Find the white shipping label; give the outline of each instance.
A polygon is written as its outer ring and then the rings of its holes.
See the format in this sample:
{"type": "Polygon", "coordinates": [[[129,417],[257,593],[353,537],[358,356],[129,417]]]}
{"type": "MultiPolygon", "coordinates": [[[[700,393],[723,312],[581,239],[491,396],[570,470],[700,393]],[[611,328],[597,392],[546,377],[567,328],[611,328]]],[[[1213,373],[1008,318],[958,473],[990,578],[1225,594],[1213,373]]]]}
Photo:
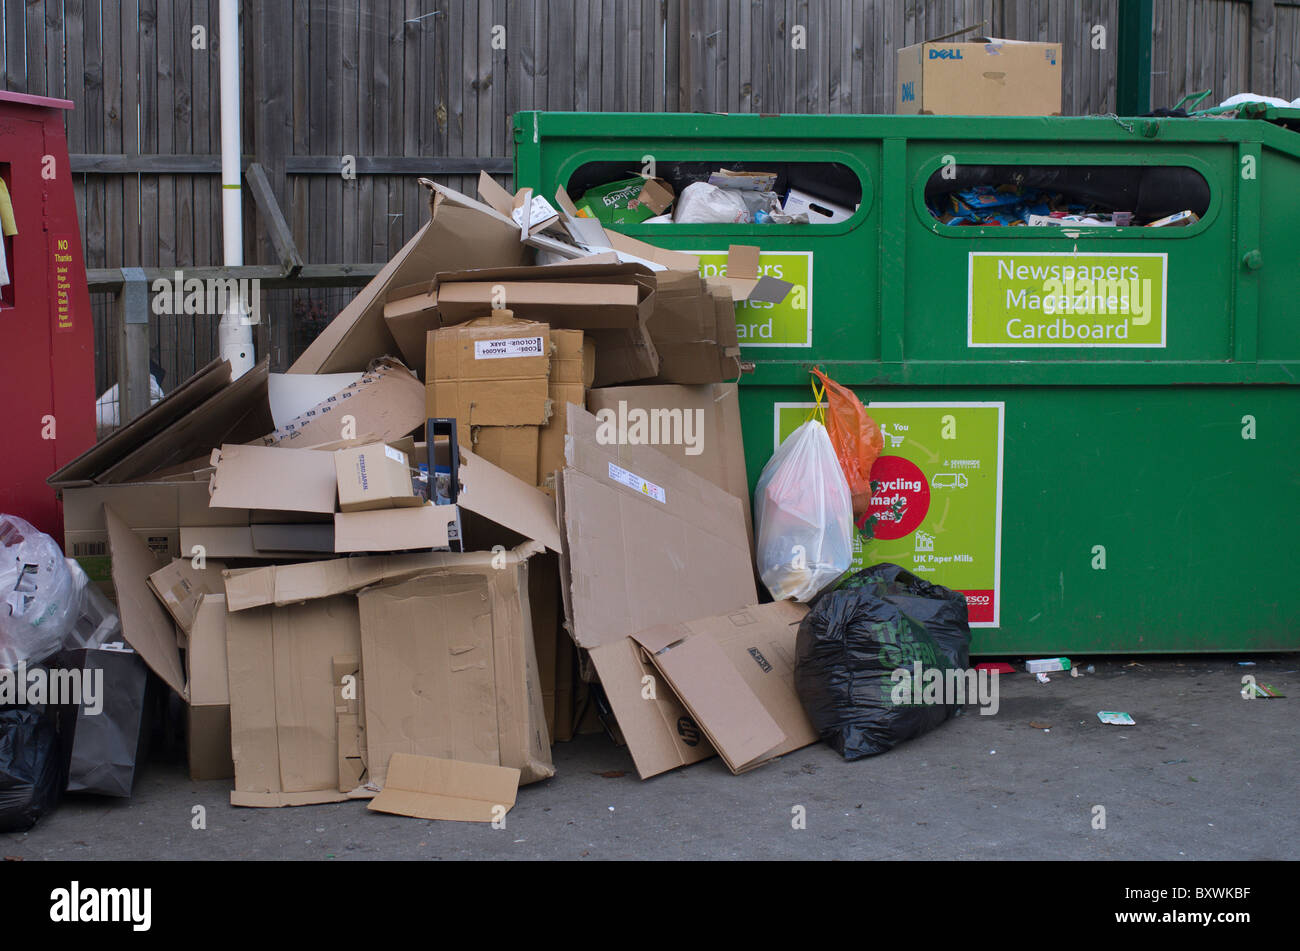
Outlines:
{"type": "Polygon", "coordinates": [[[664,491],[661,487],[642,478],[627,470],[622,468],[612,462],[608,464],[609,478],[657,501],[666,504],[666,496],[664,491]]]}
{"type": "Polygon", "coordinates": [[[406,460],[404,454],[400,451],[389,446],[385,446],[385,453],[387,457],[401,464],[406,464],[406,460]]]}
{"type": "Polygon", "coordinates": [[[539,336],[530,337],[475,341],[475,360],[539,356],[544,355],[543,338],[539,336]]]}

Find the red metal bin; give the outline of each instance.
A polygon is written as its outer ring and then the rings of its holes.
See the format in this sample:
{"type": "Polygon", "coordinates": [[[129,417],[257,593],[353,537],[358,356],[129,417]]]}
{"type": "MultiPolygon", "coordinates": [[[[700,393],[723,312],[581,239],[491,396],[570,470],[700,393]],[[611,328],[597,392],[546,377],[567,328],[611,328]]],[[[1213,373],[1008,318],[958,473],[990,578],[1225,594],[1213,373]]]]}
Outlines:
{"type": "Polygon", "coordinates": [[[3,251],[8,280],[0,291],[0,511],[20,516],[60,541],[63,537],[62,518],[54,490],[44,481],[51,472],[76,457],[95,441],[94,331],[62,111],[73,108],[72,101],[0,91],[0,174],[10,198],[16,234],[4,234],[3,251]]]}

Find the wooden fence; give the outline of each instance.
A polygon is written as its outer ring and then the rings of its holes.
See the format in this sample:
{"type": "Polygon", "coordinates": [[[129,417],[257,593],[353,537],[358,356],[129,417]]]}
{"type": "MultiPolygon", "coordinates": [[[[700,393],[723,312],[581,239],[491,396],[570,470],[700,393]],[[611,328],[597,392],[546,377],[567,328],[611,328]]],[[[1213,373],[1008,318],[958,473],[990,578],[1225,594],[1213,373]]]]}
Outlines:
{"type": "MultiPolygon", "coordinates": [[[[473,193],[472,173],[485,164],[508,181],[511,115],[519,109],[850,113],[891,112],[897,48],[966,28],[1011,39],[1060,41],[1064,47],[1064,111],[1068,114],[1107,113],[1116,107],[1117,0],[899,0],[260,0],[244,0],[242,14],[242,129],[245,155],[263,165],[304,260],[315,264],[386,261],[419,226],[424,208],[415,175],[426,174],[473,193]],[[340,176],[344,155],[356,158],[355,178],[340,176]],[[806,49],[791,42],[795,25],[805,27],[806,49]]],[[[217,0],[0,0],[4,88],[73,99],[67,123],[87,267],[207,265],[221,263],[217,0]]],[[[1152,105],[1170,105],[1186,92],[1212,87],[1214,102],[1240,90],[1300,97],[1300,0],[1155,0],[1152,105]]],[[[154,352],[174,383],[211,355],[213,328],[174,322],[154,328],[154,352]]],[[[248,263],[278,261],[251,199],[244,214],[248,263]]],[[[289,323],[295,308],[336,310],[348,294],[291,296],[286,292],[277,307],[289,323]]],[[[298,347],[283,328],[271,343],[282,366],[298,347]]],[[[113,381],[112,345],[105,335],[100,384],[113,381]]]]}

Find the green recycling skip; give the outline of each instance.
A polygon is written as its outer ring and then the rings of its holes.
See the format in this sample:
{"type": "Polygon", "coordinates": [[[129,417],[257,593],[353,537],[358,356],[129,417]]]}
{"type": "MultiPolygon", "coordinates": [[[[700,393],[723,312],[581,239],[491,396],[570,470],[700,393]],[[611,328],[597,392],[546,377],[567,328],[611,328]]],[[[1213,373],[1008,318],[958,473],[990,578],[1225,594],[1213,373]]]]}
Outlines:
{"type": "MultiPolygon", "coordinates": [[[[957,590],[967,598],[971,627],[999,627],[1003,419],[1005,404],[998,402],[906,403],[868,403],[867,410],[880,427],[884,446],[871,472],[873,491],[869,515],[875,518],[872,539],[855,529],[853,571],[882,561],[897,564],[927,580],[957,590]]],[[[813,403],[778,403],[773,406],[776,446],[806,419],[813,403]]]]}
{"type": "Polygon", "coordinates": [[[1166,346],[1166,253],[1099,254],[990,252],[969,252],[968,347],[1110,347],[1157,348],[1166,346]]]}
{"type": "MultiPolygon", "coordinates": [[[[760,255],[759,276],[767,275],[789,282],[795,286],[781,303],[741,302],[735,306],[738,337],[741,345],[747,347],[812,347],[812,277],[813,256],[811,252],[765,252],[760,255]]],[[[700,260],[701,277],[722,276],[726,274],[727,252],[703,251],[695,252],[700,260]]]]}

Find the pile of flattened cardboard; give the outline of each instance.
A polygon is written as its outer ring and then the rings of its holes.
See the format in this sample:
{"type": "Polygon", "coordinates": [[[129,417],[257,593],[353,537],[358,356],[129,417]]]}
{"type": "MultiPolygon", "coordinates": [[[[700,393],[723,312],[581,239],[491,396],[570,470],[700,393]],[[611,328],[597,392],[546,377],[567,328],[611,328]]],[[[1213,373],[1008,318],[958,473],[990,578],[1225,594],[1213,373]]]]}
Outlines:
{"type": "Polygon", "coordinates": [[[795,632],[805,609],[792,603],[758,604],[738,401],[735,300],[779,300],[790,287],[757,275],[756,249],[732,248],[727,278],[702,280],[695,256],[651,247],[579,217],[562,189],[552,203],[525,190],[513,196],[483,175],[479,202],[431,183],[431,219],[284,374],[270,374],[265,362],[235,380],[227,363],[213,362],[138,418],[50,477],[63,498],[67,551],[118,605],[127,642],[188,705],[190,767],[194,779],[232,778],[236,806],[285,806],[365,798],[373,809],[431,818],[491,821],[514,803],[518,786],[554,776],[552,743],[602,731],[626,746],[642,779],[719,754],[737,774],[816,740],[791,683],[795,632]]]}

